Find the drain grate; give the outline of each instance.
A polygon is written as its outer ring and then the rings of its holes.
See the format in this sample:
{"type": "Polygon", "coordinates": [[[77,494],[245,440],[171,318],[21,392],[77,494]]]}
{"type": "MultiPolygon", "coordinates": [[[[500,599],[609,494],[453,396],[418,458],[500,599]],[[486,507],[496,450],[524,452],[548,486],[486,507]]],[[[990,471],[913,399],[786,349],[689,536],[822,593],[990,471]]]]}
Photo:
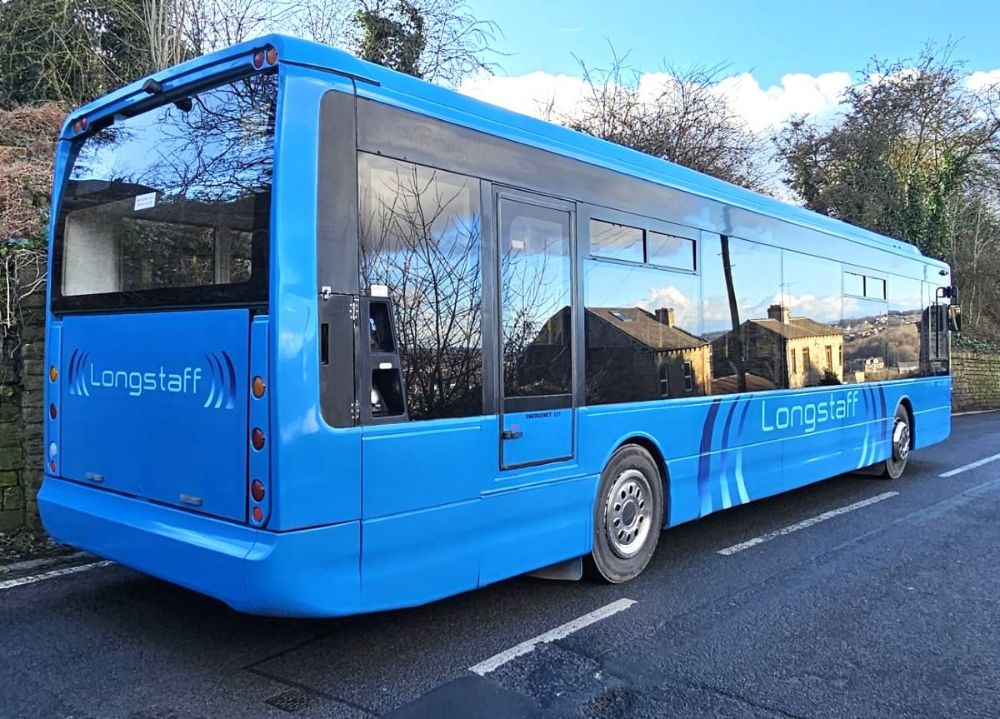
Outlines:
{"type": "Polygon", "coordinates": [[[303,692],[296,690],[289,690],[265,699],[265,703],[284,712],[291,713],[295,713],[300,711],[308,706],[310,700],[308,695],[303,692]]]}

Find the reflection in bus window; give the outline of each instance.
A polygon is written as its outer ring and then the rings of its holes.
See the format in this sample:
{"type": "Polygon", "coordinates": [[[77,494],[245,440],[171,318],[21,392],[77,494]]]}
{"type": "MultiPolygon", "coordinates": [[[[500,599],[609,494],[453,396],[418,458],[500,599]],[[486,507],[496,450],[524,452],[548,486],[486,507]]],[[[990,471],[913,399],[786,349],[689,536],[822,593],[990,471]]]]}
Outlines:
{"type": "Polygon", "coordinates": [[[887,350],[887,375],[891,379],[917,376],[921,375],[920,362],[920,350],[922,339],[922,318],[921,281],[913,279],[893,276],[888,283],[889,303],[889,320],[887,350]]]}
{"type": "Polygon", "coordinates": [[[503,388],[505,398],[567,395],[572,392],[570,215],[567,211],[534,205],[505,198],[500,201],[500,275],[502,322],[503,388]]]}
{"type": "Polygon", "coordinates": [[[640,263],[644,261],[644,254],[643,241],[644,231],[638,228],[592,219],[589,224],[590,244],[590,251],[591,255],[604,258],[622,260],[640,263]]]}
{"type": "Polygon", "coordinates": [[[885,380],[889,374],[886,361],[888,330],[889,326],[888,309],[886,302],[845,296],[843,311],[844,351],[844,381],[848,383],[858,383],[885,380]]]}
{"type": "Polygon", "coordinates": [[[839,263],[786,250],[783,257],[782,303],[787,312],[779,313],[785,344],[786,354],[791,361],[784,387],[795,388],[822,385],[834,385],[843,383],[843,331],[840,325],[842,318],[842,300],[839,263]],[[801,362],[796,362],[796,352],[808,352],[809,364],[803,358],[801,362]]]}
{"type": "Polygon", "coordinates": [[[649,268],[589,260],[584,263],[587,404],[597,404],[658,399],[662,397],[681,397],[711,394],[710,359],[711,345],[696,332],[699,323],[697,276],[649,268]]]}
{"type": "Polygon", "coordinates": [[[780,301],[781,273],[781,251],[776,248],[723,236],[703,244],[703,334],[712,343],[712,388],[714,394],[720,394],[774,389],[787,385],[787,357],[784,339],[787,329],[788,310],[780,301]]]}
{"type": "Polygon", "coordinates": [[[459,175],[362,153],[358,161],[361,284],[364,292],[373,285],[387,286],[395,315],[409,416],[413,419],[423,419],[474,415],[482,412],[482,289],[480,259],[479,181],[459,175]]]}

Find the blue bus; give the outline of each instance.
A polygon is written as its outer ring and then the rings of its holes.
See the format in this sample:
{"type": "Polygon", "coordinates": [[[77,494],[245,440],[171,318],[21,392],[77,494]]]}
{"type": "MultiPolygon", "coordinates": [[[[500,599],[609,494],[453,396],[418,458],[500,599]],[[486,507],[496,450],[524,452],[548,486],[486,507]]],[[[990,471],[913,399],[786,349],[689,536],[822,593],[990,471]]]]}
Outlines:
{"type": "Polygon", "coordinates": [[[98,99],[68,117],[58,142],[50,242],[45,430],[46,470],[38,505],[46,528],[57,540],[216,598],[243,612],[289,616],[331,616],[416,605],[532,571],[573,577],[580,567],[601,581],[626,582],[644,570],[665,528],[853,470],[899,478],[911,451],[944,440],[950,431],[949,333],[953,290],[948,267],[906,244],[742,189],[658,159],[501,109],[310,42],[274,35],[181,64],[98,99]]]}

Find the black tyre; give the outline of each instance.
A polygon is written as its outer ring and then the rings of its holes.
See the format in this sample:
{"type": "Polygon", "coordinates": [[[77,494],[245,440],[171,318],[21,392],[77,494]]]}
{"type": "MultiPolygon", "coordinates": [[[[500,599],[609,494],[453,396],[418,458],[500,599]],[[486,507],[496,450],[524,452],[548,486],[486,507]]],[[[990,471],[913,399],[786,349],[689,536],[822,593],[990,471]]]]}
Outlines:
{"type": "Polygon", "coordinates": [[[628,444],[618,449],[611,458],[602,473],[594,509],[593,549],[586,561],[588,573],[594,577],[610,583],[624,583],[639,575],[649,563],[657,545],[664,518],[664,483],[656,463],[648,451],[638,445],[628,444]]]}
{"type": "Polygon", "coordinates": [[[891,435],[892,452],[889,458],[882,463],[879,474],[886,479],[898,479],[904,472],[908,459],[911,446],[911,440],[912,434],[909,415],[906,409],[901,404],[896,410],[891,435]]]}

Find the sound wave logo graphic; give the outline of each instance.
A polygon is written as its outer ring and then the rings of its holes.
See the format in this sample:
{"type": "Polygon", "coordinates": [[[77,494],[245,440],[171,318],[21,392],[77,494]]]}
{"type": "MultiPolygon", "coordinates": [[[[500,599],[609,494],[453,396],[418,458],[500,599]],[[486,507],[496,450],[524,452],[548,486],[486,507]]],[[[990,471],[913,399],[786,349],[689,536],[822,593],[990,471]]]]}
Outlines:
{"type": "Polygon", "coordinates": [[[89,356],[90,352],[83,352],[75,349],[70,358],[67,378],[70,395],[90,397],[90,393],[85,374],[83,368],[89,356]]]}
{"type": "Polygon", "coordinates": [[[236,389],[236,372],[230,355],[223,350],[221,353],[206,354],[205,357],[208,362],[211,376],[211,384],[208,396],[203,406],[207,408],[211,407],[217,409],[223,408],[232,409],[235,403],[236,389]]]}

